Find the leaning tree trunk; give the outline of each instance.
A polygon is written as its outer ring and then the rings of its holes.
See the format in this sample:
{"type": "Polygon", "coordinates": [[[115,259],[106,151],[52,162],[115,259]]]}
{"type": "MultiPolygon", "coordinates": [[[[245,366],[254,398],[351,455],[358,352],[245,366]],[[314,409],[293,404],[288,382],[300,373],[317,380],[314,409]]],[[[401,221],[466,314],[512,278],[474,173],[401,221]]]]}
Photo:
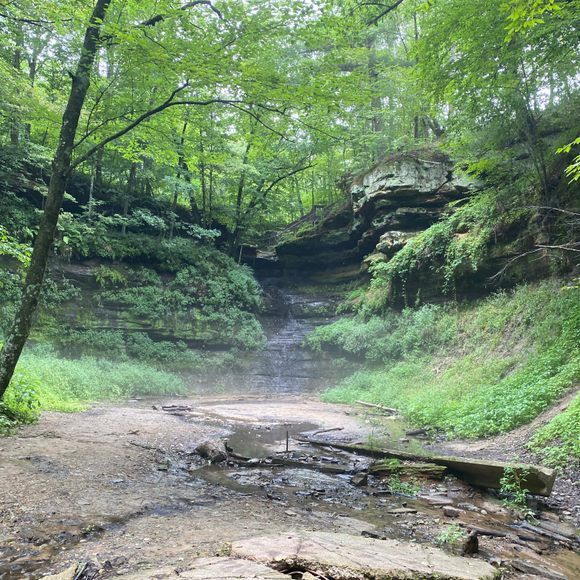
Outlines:
{"type": "Polygon", "coordinates": [[[97,0],[85,35],[82,49],[76,71],[73,77],[71,90],[62,121],[58,145],[52,164],[52,173],[48,188],[46,203],[25,279],[21,302],[10,331],[0,354],[0,398],[5,394],[30,331],[34,314],[37,308],[49,255],[53,241],[67,183],[70,174],[72,153],[79,119],[90,83],[90,77],[98,47],[101,27],[111,0],[97,0]]]}

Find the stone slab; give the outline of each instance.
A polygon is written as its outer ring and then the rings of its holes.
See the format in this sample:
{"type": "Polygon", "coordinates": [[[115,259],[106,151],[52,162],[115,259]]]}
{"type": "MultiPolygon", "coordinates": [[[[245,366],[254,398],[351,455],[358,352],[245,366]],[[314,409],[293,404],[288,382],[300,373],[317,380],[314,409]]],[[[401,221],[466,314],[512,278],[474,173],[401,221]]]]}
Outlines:
{"type": "Polygon", "coordinates": [[[257,562],[226,557],[208,557],[197,559],[181,567],[174,566],[161,569],[147,570],[142,571],[137,574],[123,575],[123,580],[162,580],[172,578],[202,580],[288,580],[289,577],[261,563],[257,562]]]}
{"type": "Polygon", "coordinates": [[[440,549],[396,540],[376,540],[362,537],[324,532],[300,532],[258,537],[236,542],[232,545],[231,555],[266,564],[281,570],[302,569],[335,580],[372,580],[437,578],[441,580],[490,580],[498,577],[498,571],[489,564],[480,560],[449,555],[440,549]]]}

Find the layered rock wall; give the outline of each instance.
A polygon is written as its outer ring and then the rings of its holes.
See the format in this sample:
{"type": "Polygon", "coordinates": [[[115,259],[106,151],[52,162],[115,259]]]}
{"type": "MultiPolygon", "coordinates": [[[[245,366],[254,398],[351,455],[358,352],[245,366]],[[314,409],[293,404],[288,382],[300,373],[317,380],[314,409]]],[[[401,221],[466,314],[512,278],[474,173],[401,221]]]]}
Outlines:
{"type": "Polygon", "coordinates": [[[355,276],[359,273],[359,266],[366,257],[366,263],[379,259],[388,259],[403,247],[413,237],[437,221],[447,209],[448,203],[464,198],[474,185],[455,173],[449,156],[429,150],[424,150],[395,155],[387,158],[366,172],[354,177],[346,187],[350,201],[337,212],[322,221],[314,228],[307,229],[290,240],[277,245],[278,258],[287,269],[327,271],[341,268],[355,276]]]}

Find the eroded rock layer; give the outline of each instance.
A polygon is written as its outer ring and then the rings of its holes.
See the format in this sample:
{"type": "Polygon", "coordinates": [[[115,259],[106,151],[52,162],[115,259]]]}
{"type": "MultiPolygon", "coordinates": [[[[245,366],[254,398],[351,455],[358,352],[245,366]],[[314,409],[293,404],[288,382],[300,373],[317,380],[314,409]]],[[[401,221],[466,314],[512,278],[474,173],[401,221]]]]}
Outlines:
{"type": "Polygon", "coordinates": [[[280,243],[277,248],[277,255],[286,268],[329,269],[352,266],[351,273],[355,273],[362,260],[366,257],[366,263],[390,257],[399,250],[413,237],[437,221],[447,209],[449,203],[463,198],[474,187],[472,183],[454,173],[452,161],[447,155],[430,150],[422,150],[390,156],[366,172],[354,177],[346,187],[351,201],[318,223],[316,228],[306,229],[288,241],[280,243]]]}

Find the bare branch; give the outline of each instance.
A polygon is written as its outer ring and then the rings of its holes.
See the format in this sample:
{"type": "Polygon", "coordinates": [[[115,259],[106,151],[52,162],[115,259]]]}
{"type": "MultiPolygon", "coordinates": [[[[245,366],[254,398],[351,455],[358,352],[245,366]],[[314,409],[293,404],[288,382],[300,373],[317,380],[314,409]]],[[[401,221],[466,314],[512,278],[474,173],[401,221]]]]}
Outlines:
{"type": "Polygon", "coordinates": [[[525,257],[542,251],[542,248],[537,248],[528,251],[513,257],[506,263],[502,269],[492,276],[490,276],[489,280],[492,281],[496,280],[502,277],[503,275],[512,264],[520,259],[525,257]]]}
{"type": "Polygon", "coordinates": [[[526,206],[526,208],[533,209],[539,209],[564,213],[566,214],[580,217],[580,213],[568,210],[555,207],[547,206],[537,206],[531,205],[533,206],[526,206]]]}
{"type": "Polygon", "coordinates": [[[316,165],[311,163],[307,165],[300,166],[281,176],[277,177],[264,191],[260,190],[256,193],[261,194],[260,197],[254,196],[248,205],[248,206],[244,212],[245,217],[252,209],[258,205],[259,201],[264,201],[268,193],[274,189],[280,182],[290,177],[306,170],[315,166],[316,165]]]}
{"type": "Polygon", "coordinates": [[[570,243],[559,245],[542,245],[538,244],[537,246],[538,248],[553,249],[558,250],[575,252],[580,253],[580,249],[575,249],[580,247],[580,242],[570,242],[570,243]]]}
{"type": "Polygon", "coordinates": [[[580,253],[580,242],[570,242],[559,245],[553,245],[537,244],[535,248],[517,255],[510,259],[501,270],[489,278],[490,281],[496,280],[502,277],[503,275],[512,264],[520,259],[543,251],[545,255],[547,250],[553,250],[568,251],[578,253],[580,253]]]}
{"type": "Polygon", "coordinates": [[[264,122],[260,116],[255,113],[250,109],[237,105],[231,105],[235,108],[247,114],[253,118],[261,125],[270,131],[278,135],[281,139],[287,141],[292,142],[294,141],[290,139],[285,135],[276,129],[264,122]]]}

